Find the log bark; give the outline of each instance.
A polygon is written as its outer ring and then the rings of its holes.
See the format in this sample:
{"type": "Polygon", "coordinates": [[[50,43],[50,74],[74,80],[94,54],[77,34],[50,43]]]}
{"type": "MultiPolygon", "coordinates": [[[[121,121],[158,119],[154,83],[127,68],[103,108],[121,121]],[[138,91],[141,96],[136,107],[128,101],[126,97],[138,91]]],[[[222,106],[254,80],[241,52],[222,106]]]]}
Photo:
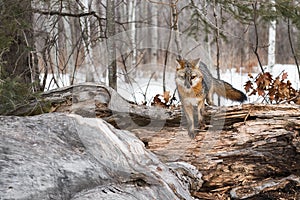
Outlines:
{"type": "Polygon", "coordinates": [[[157,132],[140,129],[132,130],[146,144],[148,149],[155,153],[163,162],[184,161],[196,166],[198,170],[202,172],[205,183],[201,189],[193,193],[195,197],[202,199],[225,199],[229,198],[242,199],[262,199],[267,198],[300,199],[300,137],[299,133],[300,123],[300,110],[299,106],[293,105],[244,105],[224,108],[218,108],[208,111],[212,115],[207,117],[207,122],[216,127],[211,127],[206,131],[200,132],[194,140],[189,139],[185,128],[166,127],[157,132]]]}
{"type": "Polygon", "coordinates": [[[227,107],[207,107],[205,119],[207,128],[199,132],[194,140],[190,139],[185,128],[185,121],[179,108],[172,108],[168,109],[157,107],[150,107],[135,105],[123,99],[113,90],[103,85],[87,83],[82,85],[72,86],[49,92],[44,94],[45,101],[51,102],[52,110],[56,112],[74,113],[88,117],[100,117],[120,129],[127,129],[134,133],[144,144],[146,148],[156,154],[163,163],[176,162],[185,162],[194,166],[203,174],[204,184],[200,189],[189,189],[195,198],[204,199],[264,199],[268,198],[279,199],[300,199],[300,142],[299,128],[300,124],[300,106],[287,104],[274,105],[249,104],[227,107]]]}

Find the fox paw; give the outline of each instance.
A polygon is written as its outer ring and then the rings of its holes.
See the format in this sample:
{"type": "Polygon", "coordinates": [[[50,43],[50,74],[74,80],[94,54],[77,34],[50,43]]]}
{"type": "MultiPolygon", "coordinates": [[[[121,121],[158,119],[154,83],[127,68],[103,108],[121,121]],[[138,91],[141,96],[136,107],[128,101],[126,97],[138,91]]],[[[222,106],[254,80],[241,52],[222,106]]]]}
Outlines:
{"type": "Polygon", "coordinates": [[[206,124],[201,122],[199,124],[199,130],[205,130],[206,128],[206,124]]]}
{"type": "Polygon", "coordinates": [[[194,139],[196,135],[195,131],[193,130],[195,129],[189,129],[188,132],[189,137],[192,139],[194,139]]]}

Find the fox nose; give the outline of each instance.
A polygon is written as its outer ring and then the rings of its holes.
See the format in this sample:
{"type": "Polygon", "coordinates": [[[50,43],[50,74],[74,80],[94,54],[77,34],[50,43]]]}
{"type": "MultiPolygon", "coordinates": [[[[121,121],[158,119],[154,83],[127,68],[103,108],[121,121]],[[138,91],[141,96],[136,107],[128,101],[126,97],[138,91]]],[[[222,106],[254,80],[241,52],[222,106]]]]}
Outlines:
{"type": "Polygon", "coordinates": [[[184,84],[189,90],[191,87],[191,81],[190,80],[186,78],[184,84]]]}

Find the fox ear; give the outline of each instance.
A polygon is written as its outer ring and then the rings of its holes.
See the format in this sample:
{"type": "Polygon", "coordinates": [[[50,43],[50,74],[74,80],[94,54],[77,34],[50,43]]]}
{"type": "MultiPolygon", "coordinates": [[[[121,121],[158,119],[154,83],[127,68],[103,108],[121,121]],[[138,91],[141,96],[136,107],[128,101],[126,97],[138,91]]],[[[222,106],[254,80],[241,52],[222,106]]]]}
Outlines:
{"type": "Polygon", "coordinates": [[[193,66],[198,67],[201,59],[199,58],[195,59],[190,61],[190,62],[192,65],[193,66]]]}
{"type": "Polygon", "coordinates": [[[185,62],[183,59],[176,59],[176,61],[178,64],[176,69],[179,70],[184,68],[185,62]]]}

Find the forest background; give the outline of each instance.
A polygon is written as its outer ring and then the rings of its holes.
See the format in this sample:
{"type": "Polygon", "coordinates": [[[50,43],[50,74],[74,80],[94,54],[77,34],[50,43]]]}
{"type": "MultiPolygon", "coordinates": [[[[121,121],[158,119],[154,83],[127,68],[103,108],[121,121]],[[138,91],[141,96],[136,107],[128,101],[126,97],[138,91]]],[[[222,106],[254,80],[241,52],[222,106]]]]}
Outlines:
{"type": "MultiPolygon", "coordinates": [[[[62,86],[83,82],[103,82],[118,90],[122,95],[133,101],[142,99],[142,103],[149,103],[154,96],[148,93],[151,85],[156,94],[168,91],[175,92],[174,75],[176,64],[175,60],[178,55],[188,58],[195,58],[200,57],[210,68],[215,76],[227,80],[221,75],[228,70],[233,70],[238,74],[258,73],[264,71],[272,71],[273,64],[293,64],[281,66],[284,71],[286,67],[295,68],[294,73],[299,73],[298,61],[300,57],[300,12],[299,1],[291,0],[234,1],[230,0],[112,0],[0,0],[0,106],[0,111],[3,115],[7,110],[12,109],[25,102],[37,98],[39,92],[62,86]]],[[[239,88],[243,88],[244,80],[237,81],[231,77],[239,88]]]]}

